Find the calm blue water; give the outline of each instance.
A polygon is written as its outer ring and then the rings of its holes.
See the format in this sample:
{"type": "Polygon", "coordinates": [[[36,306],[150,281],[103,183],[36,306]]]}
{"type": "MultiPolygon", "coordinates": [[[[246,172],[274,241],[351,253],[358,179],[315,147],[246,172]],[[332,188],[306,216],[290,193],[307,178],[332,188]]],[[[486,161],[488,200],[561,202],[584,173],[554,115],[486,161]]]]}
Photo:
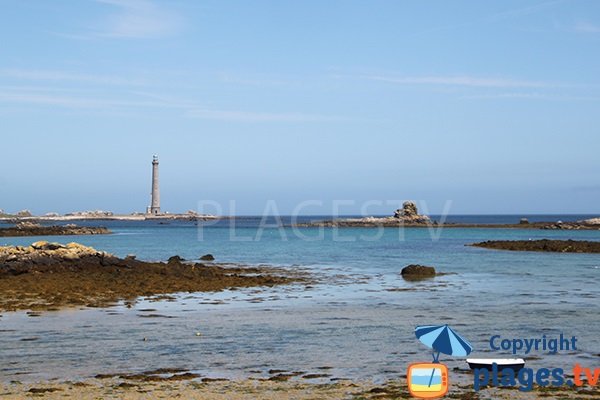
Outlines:
{"type": "MultiPolygon", "coordinates": [[[[404,374],[408,362],[431,360],[428,350],[413,337],[415,325],[448,323],[474,344],[474,356],[491,357],[488,341],[495,333],[507,338],[576,335],[579,350],[551,355],[540,351],[529,355],[528,366],[566,367],[576,361],[586,365],[598,363],[600,322],[598,315],[600,256],[588,254],[560,254],[495,251],[468,247],[464,244],[493,239],[533,239],[542,238],[600,240],[600,231],[555,231],[499,229],[364,229],[280,228],[270,219],[271,228],[259,229],[260,219],[251,217],[197,226],[190,222],[157,223],[106,222],[114,235],[44,238],[62,242],[75,241],[122,256],[135,252],[139,259],[164,260],[176,254],[192,261],[209,252],[220,262],[279,265],[310,272],[319,279],[317,284],[263,289],[259,288],[211,293],[181,294],[175,302],[140,302],[132,308],[120,307],[49,312],[34,318],[22,313],[4,313],[0,320],[0,379],[21,381],[52,378],[84,378],[99,373],[145,370],[160,367],[184,367],[209,376],[228,377],[262,376],[270,369],[313,372],[328,371],[332,376],[380,380],[404,374]],[[402,267],[412,263],[431,265],[450,274],[417,283],[405,282],[399,274],[402,267]],[[171,318],[141,318],[147,308],[171,318]],[[35,336],[36,341],[21,341],[35,336]]],[[[454,222],[514,222],[523,216],[455,216],[454,222]]],[[[0,238],[0,244],[28,244],[39,238],[0,238]]],[[[542,216],[539,220],[576,220],[592,216],[542,216]]],[[[465,367],[464,361],[441,356],[449,366],[465,367]]]]}

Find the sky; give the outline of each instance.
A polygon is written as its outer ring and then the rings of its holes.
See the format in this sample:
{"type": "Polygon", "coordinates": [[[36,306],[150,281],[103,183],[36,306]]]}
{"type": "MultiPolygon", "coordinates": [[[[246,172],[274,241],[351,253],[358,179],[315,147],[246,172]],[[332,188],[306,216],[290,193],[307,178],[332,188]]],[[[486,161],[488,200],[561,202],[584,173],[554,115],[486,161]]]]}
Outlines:
{"type": "Polygon", "coordinates": [[[600,213],[600,2],[592,0],[556,1],[302,1],[0,0],[0,208],[11,213],[25,208],[37,213],[100,209],[123,213],[144,211],[149,202],[152,154],[159,155],[162,210],[182,213],[210,200],[221,204],[224,213],[260,215],[266,208],[288,215],[307,199],[321,202],[301,210],[307,214],[331,214],[336,200],[352,201],[338,212],[356,214],[370,200],[369,214],[390,214],[394,208],[385,201],[415,199],[432,213],[447,211],[454,214],[600,213]]]}

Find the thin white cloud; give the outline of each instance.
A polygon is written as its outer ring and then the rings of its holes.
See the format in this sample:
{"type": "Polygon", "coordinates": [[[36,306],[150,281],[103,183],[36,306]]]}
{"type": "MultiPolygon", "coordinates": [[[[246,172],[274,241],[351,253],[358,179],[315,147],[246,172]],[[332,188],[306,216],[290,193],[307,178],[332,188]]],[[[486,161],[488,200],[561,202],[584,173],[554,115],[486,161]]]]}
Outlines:
{"type": "Polygon", "coordinates": [[[176,34],[183,28],[183,20],[182,16],[169,9],[164,8],[149,0],[96,0],[97,2],[109,5],[117,8],[117,11],[102,22],[96,33],[96,36],[112,38],[155,38],[169,36],[176,34]]]}
{"type": "Polygon", "coordinates": [[[540,93],[531,93],[510,92],[506,93],[487,94],[477,95],[471,95],[459,97],[462,99],[473,99],[477,100],[482,99],[523,99],[542,100],[565,101],[600,101],[600,97],[586,96],[563,95],[540,93]]]}
{"type": "Polygon", "coordinates": [[[137,78],[127,78],[105,75],[100,75],[72,72],[49,70],[8,69],[0,69],[0,77],[24,80],[40,81],[47,82],[75,82],[91,84],[106,85],[117,85],[140,86],[147,84],[145,80],[137,78]]]}
{"type": "Polygon", "coordinates": [[[403,85],[434,85],[455,86],[478,87],[507,88],[540,88],[554,86],[548,83],[537,81],[517,80],[505,78],[498,78],[480,77],[461,75],[463,76],[403,76],[370,75],[362,77],[368,80],[379,81],[403,85]]]}
{"type": "Polygon", "coordinates": [[[0,87],[0,102],[13,107],[21,105],[56,107],[68,109],[83,109],[97,111],[117,111],[122,112],[128,109],[164,109],[179,110],[186,117],[199,119],[238,122],[331,122],[348,121],[344,117],[309,114],[293,112],[251,112],[247,111],[208,109],[195,102],[182,100],[165,96],[142,92],[134,93],[147,99],[103,98],[91,95],[73,95],[69,93],[57,93],[41,88],[39,90],[29,87],[21,89],[17,88],[0,87]]]}
{"type": "Polygon", "coordinates": [[[256,77],[241,76],[234,74],[226,72],[219,72],[217,75],[219,80],[224,83],[231,84],[235,84],[249,86],[280,86],[287,85],[291,82],[288,81],[275,79],[269,79],[262,76],[256,77]]]}
{"type": "Polygon", "coordinates": [[[576,32],[587,33],[600,33],[600,25],[596,25],[588,22],[578,22],[575,26],[574,28],[576,32]]]}
{"type": "Polygon", "coordinates": [[[194,109],[188,113],[189,116],[201,119],[216,120],[238,122],[332,122],[345,120],[345,118],[311,114],[295,113],[273,113],[253,112],[222,110],[194,109]]]}
{"type": "Polygon", "coordinates": [[[28,104],[48,106],[56,106],[68,108],[83,109],[83,108],[92,109],[123,107],[150,107],[173,108],[180,108],[178,105],[155,101],[131,100],[125,100],[80,96],[75,96],[60,94],[49,94],[48,92],[27,90],[25,91],[16,91],[0,91],[0,102],[15,104],[28,104]]]}

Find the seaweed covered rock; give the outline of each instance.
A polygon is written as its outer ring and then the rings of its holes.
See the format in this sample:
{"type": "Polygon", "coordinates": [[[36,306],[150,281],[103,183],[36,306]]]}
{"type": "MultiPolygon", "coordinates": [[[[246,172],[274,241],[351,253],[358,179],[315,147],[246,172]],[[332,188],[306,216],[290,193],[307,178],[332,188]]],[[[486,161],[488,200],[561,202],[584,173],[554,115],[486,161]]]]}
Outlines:
{"type": "Polygon", "coordinates": [[[436,275],[436,271],[434,267],[415,264],[412,264],[405,267],[401,270],[401,274],[404,279],[412,280],[417,279],[421,279],[433,277],[436,275]]]}
{"type": "Polygon", "coordinates": [[[114,303],[120,300],[134,300],[138,297],[144,297],[183,292],[216,291],[234,288],[278,285],[306,281],[302,274],[290,273],[278,268],[268,267],[225,266],[183,262],[182,257],[174,256],[167,262],[148,262],[138,260],[132,257],[120,258],[109,253],[76,243],[63,244],[39,241],[29,246],[0,246],[0,310],[35,309],[48,309],[64,305],[73,306],[90,305],[95,307],[114,303]]]}

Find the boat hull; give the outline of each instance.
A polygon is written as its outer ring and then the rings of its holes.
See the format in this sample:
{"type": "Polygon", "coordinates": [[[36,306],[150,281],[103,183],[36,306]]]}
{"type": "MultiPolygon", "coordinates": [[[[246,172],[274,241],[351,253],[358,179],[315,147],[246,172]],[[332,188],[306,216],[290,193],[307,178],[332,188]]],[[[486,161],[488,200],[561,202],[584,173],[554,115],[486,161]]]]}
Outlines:
{"type": "Polygon", "coordinates": [[[491,372],[494,368],[494,364],[496,364],[496,370],[501,372],[502,370],[507,368],[512,370],[516,372],[522,369],[525,364],[524,360],[520,359],[467,359],[467,363],[472,370],[477,369],[485,369],[491,372]]]}

